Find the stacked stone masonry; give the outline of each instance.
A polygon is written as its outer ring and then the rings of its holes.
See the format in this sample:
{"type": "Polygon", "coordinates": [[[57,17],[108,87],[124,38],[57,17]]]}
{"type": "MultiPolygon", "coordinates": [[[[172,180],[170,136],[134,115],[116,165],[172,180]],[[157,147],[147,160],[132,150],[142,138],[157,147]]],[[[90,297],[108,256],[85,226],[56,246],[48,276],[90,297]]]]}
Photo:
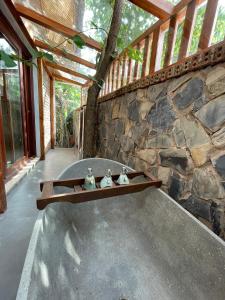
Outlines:
{"type": "Polygon", "coordinates": [[[209,227],[217,234],[224,238],[225,220],[224,206],[225,202],[225,64],[220,64],[170,80],[128,93],[124,95],[99,104],[98,137],[97,142],[98,156],[117,160],[130,166],[137,170],[150,169],[153,174],[163,181],[163,189],[179,203],[209,227]]]}

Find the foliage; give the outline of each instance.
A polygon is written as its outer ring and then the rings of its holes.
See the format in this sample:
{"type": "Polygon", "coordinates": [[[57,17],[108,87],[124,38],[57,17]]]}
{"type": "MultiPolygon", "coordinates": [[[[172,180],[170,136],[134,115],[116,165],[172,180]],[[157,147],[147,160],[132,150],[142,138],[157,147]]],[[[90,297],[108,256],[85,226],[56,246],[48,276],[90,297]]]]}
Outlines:
{"type": "MultiPolygon", "coordinates": [[[[155,22],[158,19],[128,1],[125,1],[123,12],[122,21],[120,31],[117,42],[118,51],[121,51],[125,48],[135,39],[155,22]]],[[[113,1],[109,0],[86,0],[86,8],[91,11],[93,15],[92,17],[91,24],[95,24],[99,28],[104,28],[108,32],[112,14],[113,6],[113,1]]],[[[95,32],[95,39],[103,43],[106,37],[105,32],[100,30],[100,31],[95,32]]],[[[86,24],[86,28],[91,25],[86,24]]]]}
{"type": "Polygon", "coordinates": [[[188,52],[190,55],[196,53],[198,49],[198,45],[200,36],[203,23],[205,13],[206,9],[206,4],[204,4],[204,5],[200,7],[197,11],[197,12],[195,20],[194,28],[191,41],[190,46],[188,50],[188,52]]]}
{"type": "MultiPolygon", "coordinates": [[[[127,53],[129,58],[140,62],[144,59],[141,51],[129,46],[134,39],[135,39],[155,22],[158,19],[128,1],[125,1],[122,20],[119,35],[117,39],[117,49],[115,55],[128,47],[127,53]]],[[[90,23],[96,29],[95,33],[95,37],[99,42],[104,44],[106,39],[109,26],[111,19],[114,1],[110,0],[86,0],[86,4],[87,8],[91,11],[93,15],[90,23]]],[[[85,26],[88,27],[88,24],[85,26]]]]}
{"type": "MultiPolygon", "coordinates": [[[[225,35],[224,29],[225,27],[225,5],[220,5],[219,5],[217,21],[216,21],[214,33],[212,39],[212,44],[218,43],[219,42],[223,40],[225,35]]],[[[222,4],[222,0],[221,3],[222,4]]]]}
{"type": "Polygon", "coordinates": [[[76,108],[80,107],[81,89],[77,87],[62,83],[56,81],[55,86],[56,111],[56,142],[57,146],[62,147],[68,147],[73,145],[70,138],[73,134],[73,112],[76,108]]]}

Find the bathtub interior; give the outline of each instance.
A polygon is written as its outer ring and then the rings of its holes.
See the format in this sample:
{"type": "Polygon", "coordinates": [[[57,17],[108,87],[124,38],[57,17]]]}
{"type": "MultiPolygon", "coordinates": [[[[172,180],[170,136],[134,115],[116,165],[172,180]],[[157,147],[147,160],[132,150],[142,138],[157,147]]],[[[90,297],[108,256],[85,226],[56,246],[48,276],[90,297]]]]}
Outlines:
{"type": "MultiPolygon", "coordinates": [[[[51,204],[40,214],[34,234],[35,243],[30,246],[28,251],[29,261],[25,262],[24,270],[17,298],[21,300],[26,299],[54,299],[103,300],[136,299],[140,300],[159,299],[196,299],[200,300],[215,299],[220,300],[225,299],[225,244],[162,191],[154,188],[149,188],[139,193],[78,204],[62,203],[51,204]]],[[[60,179],[85,176],[87,167],[93,167],[95,175],[103,175],[107,168],[111,168],[114,173],[119,173],[121,169],[121,164],[107,160],[94,159],[80,161],[63,172],[60,179]]]]}

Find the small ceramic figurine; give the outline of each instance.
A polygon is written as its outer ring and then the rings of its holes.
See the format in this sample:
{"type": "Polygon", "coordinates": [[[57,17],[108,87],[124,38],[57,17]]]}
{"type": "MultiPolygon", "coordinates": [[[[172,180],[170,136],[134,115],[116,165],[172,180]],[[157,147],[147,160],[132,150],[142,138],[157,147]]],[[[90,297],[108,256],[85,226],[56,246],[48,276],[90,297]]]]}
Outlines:
{"type": "Polygon", "coordinates": [[[110,169],[109,170],[108,168],[107,173],[104,177],[100,182],[100,186],[101,188],[112,187],[113,183],[111,175],[112,175],[112,173],[110,169]]]}
{"type": "Polygon", "coordinates": [[[126,174],[127,172],[127,171],[126,167],[123,167],[122,171],[117,181],[119,185],[127,185],[129,184],[129,180],[126,174]]]}
{"type": "Polygon", "coordinates": [[[88,168],[88,174],[85,178],[84,189],[87,190],[91,190],[96,189],[95,179],[92,173],[92,168],[88,168]]]}

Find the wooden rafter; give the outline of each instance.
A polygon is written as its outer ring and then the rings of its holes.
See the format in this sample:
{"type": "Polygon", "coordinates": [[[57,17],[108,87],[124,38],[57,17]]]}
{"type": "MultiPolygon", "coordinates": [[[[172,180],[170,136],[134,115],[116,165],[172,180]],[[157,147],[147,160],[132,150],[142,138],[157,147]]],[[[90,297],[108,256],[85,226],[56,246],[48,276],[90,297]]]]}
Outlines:
{"type": "Polygon", "coordinates": [[[171,3],[166,0],[156,0],[158,1],[152,0],[129,0],[129,1],[143,9],[148,12],[154,15],[160,19],[165,20],[171,16],[173,12],[174,7],[171,3]]]}
{"type": "Polygon", "coordinates": [[[15,4],[15,7],[17,11],[20,15],[21,16],[29,20],[47,28],[51,30],[61,34],[67,37],[72,37],[79,34],[83,39],[88,47],[93,48],[99,51],[101,51],[101,47],[99,43],[93,39],[90,38],[83,34],[81,34],[77,31],[61,24],[56,21],[49,18],[43,15],[38,13],[31,9],[19,4],[15,4]]]}
{"type": "Polygon", "coordinates": [[[55,54],[66,58],[77,63],[81,64],[93,69],[96,69],[96,65],[92,63],[74,55],[63,51],[63,50],[56,48],[52,48],[47,44],[39,40],[35,39],[34,42],[35,46],[36,46],[42,49],[46,50],[55,54]]]}
{"type": "Polygon", "coordinates": [[[57,74],[53,73],[53,78],[57,81],[59,81],[71,84],[78,85],[83,87],[84,85],[81,83],[76,81],[62,76],[57,74]]]}
{"type": "Polygon", "coordinates": [[[15,6],[12,1],[13,0],[4,0],[5,3],[13,16],[18,24],[23,33],[31,46],[35,49],[35,46],[31,37],[20,16],[16,9],[15,10],[15,6]]]}
{"type": "Polygon", "coordinates": [[[52,78],[52,74],[49,69],[47,65],[46,61],[42,60],[43,66],[48,75],[51,80],[52,78]]]}
{"type": "Polygon", "coordinates": [[[74,76],[82,78],[87,80],[91,79],[89,77],[85,75],[70,69],[58,64],[47,61],[45,61],[45,63],[47,66],[57,70],[59,70],[74,76]]]}

